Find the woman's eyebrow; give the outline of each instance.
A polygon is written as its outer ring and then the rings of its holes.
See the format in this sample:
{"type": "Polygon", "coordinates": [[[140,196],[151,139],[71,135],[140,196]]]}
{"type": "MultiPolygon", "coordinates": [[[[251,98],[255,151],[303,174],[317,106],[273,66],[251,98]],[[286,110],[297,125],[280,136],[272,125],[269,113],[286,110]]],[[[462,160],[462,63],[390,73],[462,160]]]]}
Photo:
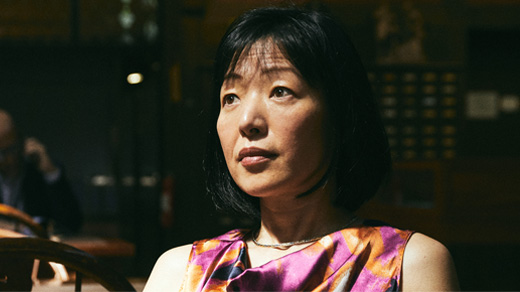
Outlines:
{"type": "Polygon", "coordinates": [[[262,71],[261,70],[262,75],[266,76],[269,78],[278,78],[276,77],[278,74],[287,73],[291,73],[301,78],[302,78],[301,74],[300,73],[297,69],[292,66],[285,65],[287,66],[277,66],[265,67],[261,69],[262,71]]]}

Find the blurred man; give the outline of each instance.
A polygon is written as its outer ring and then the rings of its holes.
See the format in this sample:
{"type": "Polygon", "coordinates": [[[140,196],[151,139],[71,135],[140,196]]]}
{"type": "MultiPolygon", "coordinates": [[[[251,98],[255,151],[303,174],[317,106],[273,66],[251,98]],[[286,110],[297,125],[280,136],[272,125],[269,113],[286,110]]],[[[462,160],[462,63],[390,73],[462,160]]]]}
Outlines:
{"type": "Polygon", "coordinates": [[[15,207],[31,215],[34,219],[45,227],[53,226],[53,232],[75,232],[80,229],[82,221],[82,215],[76,198],[61,168],[56,165],[50,158],[44,145],[34,138],[21,139],[11,117],[5,110],[0,109],[0,203],[15,207]]]}

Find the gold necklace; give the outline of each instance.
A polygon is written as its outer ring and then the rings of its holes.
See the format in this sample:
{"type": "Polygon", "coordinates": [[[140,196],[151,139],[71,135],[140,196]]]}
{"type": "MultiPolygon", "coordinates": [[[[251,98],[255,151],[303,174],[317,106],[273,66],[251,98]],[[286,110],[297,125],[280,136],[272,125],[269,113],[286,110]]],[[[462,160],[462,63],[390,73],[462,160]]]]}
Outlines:
{"type": "MultiPolygon", "coordinates": [[[[314,242],[322,238],[326,235],[330,233],[330,232],[319,236],[308,239],[305,239],[296,241],[288,242],[273,244],[267,244],[259,243],[256,239],[257,236],[259,231],[257,231],[255,236],[251,237],[254,244],[261,247],[278,248],[290,247],[296,245],[306,244],[307,243],[314,242]]],[[[354,216],[349,222],[340,228],[340,230],[347,228],[350,225],[357,219],[357,216],[354,216]]]]}

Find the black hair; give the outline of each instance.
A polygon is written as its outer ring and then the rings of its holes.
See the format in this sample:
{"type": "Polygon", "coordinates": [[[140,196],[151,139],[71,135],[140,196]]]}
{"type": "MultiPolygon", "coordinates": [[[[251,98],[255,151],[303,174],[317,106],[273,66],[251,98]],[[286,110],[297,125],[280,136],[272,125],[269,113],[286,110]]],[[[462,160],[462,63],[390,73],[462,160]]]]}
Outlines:
{"type": "Polygon", "coordinates": [[[361,60],[348,36],[336,22],[323,13],[295,8],[268,7],[251,10],[237,18],[228,29],[221,41],[216,54],[214,73],[213,105],[210,111],[212,125],[209,130],[209,137],[204,165],[207,177],[207,190],[211,194],[218,209],[238,212],[256,219],[260,219],[259,199],[248,195],[237,186],[229,173],[215,125],[220,111],[219,94],[226,74],[233,71],[241,55],[246,54],[256,42],[271,42],[277,46],[288,61],[296,68],[307,83],[323,97],[333,132],[332,144],[333,148],[332,162],[328,174],[336,180],[336,192],[332,203],[353,212],[375,195],[383,179],[391,171],[391,161],[387,138],[372,93],[371,86],[361,60]]]}

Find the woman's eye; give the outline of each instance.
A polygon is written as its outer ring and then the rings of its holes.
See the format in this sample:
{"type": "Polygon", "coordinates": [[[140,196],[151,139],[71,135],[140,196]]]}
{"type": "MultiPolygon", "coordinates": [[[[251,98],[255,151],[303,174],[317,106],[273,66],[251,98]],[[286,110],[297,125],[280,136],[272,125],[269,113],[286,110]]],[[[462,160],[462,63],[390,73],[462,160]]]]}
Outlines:
{"type": "Polygon", "coordinates": [[[238,102],[239,100],[239,99],[236,95],[232,94],[228,94],[223,97],[223,105],[230,105],[238,102]]]}
{"type": "Polygon", "coordinates": [[[277,97],[285,97],[289,95],[293,95],[293,92],[289,89],[282,87],[278,87],[273,90],[272,96],[277,97]]]}

